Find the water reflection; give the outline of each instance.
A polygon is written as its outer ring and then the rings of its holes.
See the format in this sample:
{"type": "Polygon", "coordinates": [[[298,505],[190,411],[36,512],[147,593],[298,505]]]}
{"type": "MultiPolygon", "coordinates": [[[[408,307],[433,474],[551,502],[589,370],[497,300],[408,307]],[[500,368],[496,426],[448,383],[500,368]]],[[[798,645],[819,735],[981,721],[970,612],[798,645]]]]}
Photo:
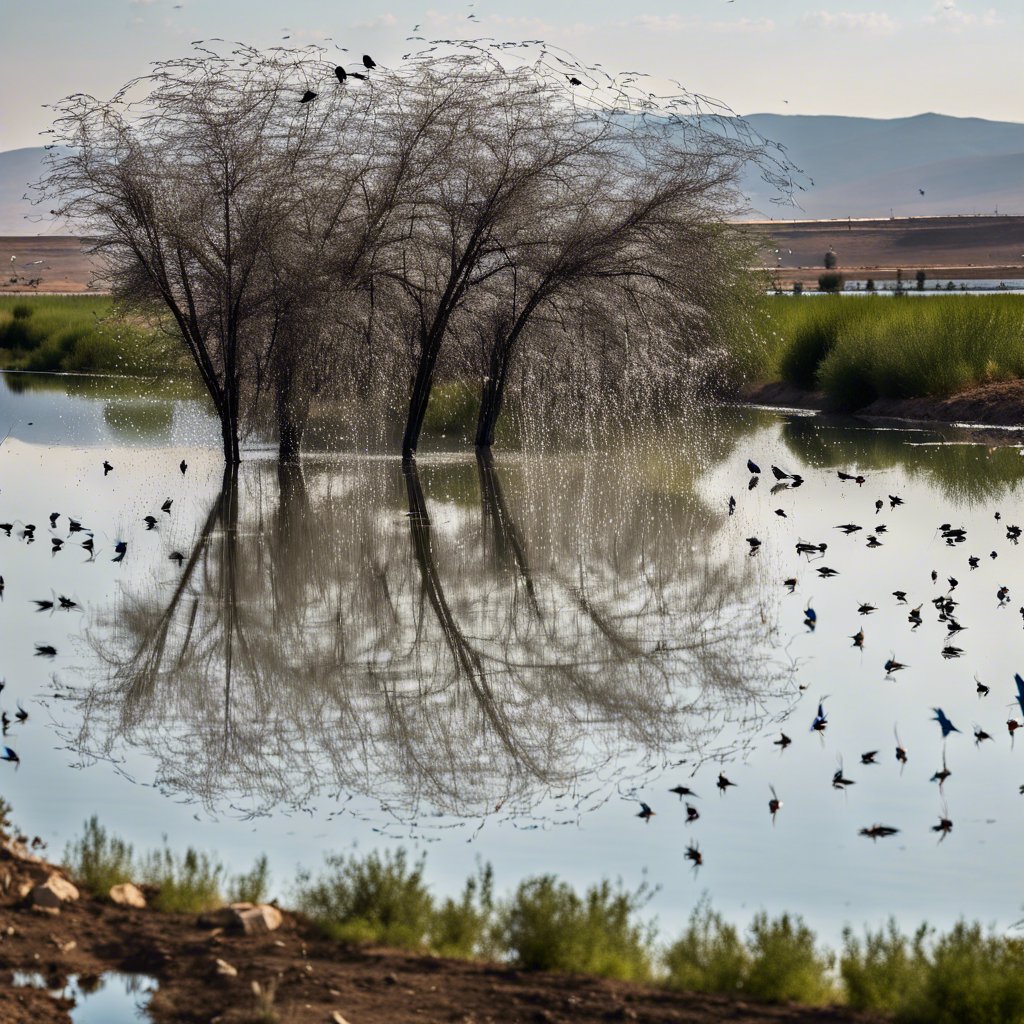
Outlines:
{"type": "Polygon", "coordinates": [[[722,756],[721,722],[759,717],[763,699],[786,688],[785,673],[771,658],[772,614],[748,566],[729,559],[718,536],[722,523],[694,494],[692,471],[662,472],[666,457],[624,452],[597,460],[513,459],[505,466],[454,458],[404,470],[396,460],[355,458],[278,467],[250,462],[225,477],[178,571],[172,563],[133,576],[113,613],[94,617],[88,636],[104,667],[81,699],[82,726],[73,746],[99,757],[116,757],[124,745],[143,748],[158,764],[162,788],[256,815],[281,805],[304,807],[321,794],[370,795],[406,823],[430,812],[463,818],[495,813],[528,820],[542,796],[566,792],[577,815],[600,804],[663,761],[722,756]]]}

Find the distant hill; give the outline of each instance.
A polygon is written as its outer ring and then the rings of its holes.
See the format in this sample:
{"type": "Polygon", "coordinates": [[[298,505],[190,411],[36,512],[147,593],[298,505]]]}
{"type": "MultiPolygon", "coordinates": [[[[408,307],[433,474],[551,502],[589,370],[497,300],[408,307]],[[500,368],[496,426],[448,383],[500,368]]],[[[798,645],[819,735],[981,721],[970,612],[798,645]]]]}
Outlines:
{"type": "Polygon", "coordinates": [[[815,185],[796,195],[802,211],[771,204],[768,188],[751,173],[743,182],[755,216],[812,218],[933,216],[980,213],[1024,214],[1024,124],[930,114],[887,120],[850,117],[755,114],[746,118],[761,135],[786,147],[789,157],[815,185]]]}
{"type": "MultiPolygon", "coordinates": [[[[753,218],[841,218],[931,216],[981,213],[1024,214],[1024,124],[930,114],[887,120],[852,117],[755,114],[746,118],[761,135],[786,147],[790,159],[805,172],[809,189],[796,195],[802,210],[771,203],[771,194],[755,173],[748,174],[744,180],[753,218]]],[[[42,170],[44,150],[40,147],[0,152],[0,235],[50,233],[60,229],[47,218],[35,222],[40,211],[22,199],[28,183],[38,178],[42,170]]]]}
{"type": "Polygon", "coordinates": [[[33,147],[0,152],[0,235],[20,235],[46,233],[51,229],[52,219],[47,215],[40,220],[41,208],[34,206],[23,198],[30,183],[38,180],[44,169],[43,159],[46,151],[43,147],[33,147]]]}

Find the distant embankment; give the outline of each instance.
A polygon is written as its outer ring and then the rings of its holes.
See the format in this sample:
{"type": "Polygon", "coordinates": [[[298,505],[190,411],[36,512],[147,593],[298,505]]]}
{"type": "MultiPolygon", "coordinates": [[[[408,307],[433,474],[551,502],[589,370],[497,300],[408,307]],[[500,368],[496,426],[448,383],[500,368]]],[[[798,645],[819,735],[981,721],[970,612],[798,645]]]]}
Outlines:
{"type": "Polygon", "coordinates": [[[904,279],[912,281],[917,270],[925,270],[929,280],[963,279],[1024,279],[1024,216],[972,217],[967,216],[869,220],[773,221],[751,223],[745,227],[767,239],[761,250],[763,265],[773,272],[780,286],[788,290],[794,282],[813,285],[824,270],[824,256],[831,248],[837,256],[837,270],[849,279],[891,280],[902,270],[904,279]]]}
{"type": "Polygon", "coordinates": [[[98,278],[96,265],[83,253],[84,241],[76,236],[0,236],[0,295],[31,292],[59,293],[106,292],[106,284],[98,278]]]}

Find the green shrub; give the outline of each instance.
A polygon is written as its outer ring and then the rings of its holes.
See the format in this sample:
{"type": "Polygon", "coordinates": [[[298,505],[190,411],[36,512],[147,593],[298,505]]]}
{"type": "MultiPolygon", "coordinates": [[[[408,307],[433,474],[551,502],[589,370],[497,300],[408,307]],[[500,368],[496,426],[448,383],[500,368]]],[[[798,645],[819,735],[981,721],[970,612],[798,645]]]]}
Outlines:
{"type": "Polygon", "coordinates": [[[224,875],[224,866],[207,855],[189,846],[184,855],[175,854],[165,845],[164,850],[151,852],[142,864],[142,876],[145,882],[158,890],[151,904],[159,911],[182,913],[199,913],[222,906],[221,885],[224,875]]]}
{"type": "Polygon", "coordinates": [[[844,279],[842,274],[832,272],[828,272],[818,276],[818,286],[820,291],[830,293],[843,291],[844,279]]]}
{"type": "Polygon", "coordinates": [[[325,859],[330,871],[314,883],[307,877],[301,878],[298,893],[298,908],[309,916],[325,934],[340,941],[380,943],[401,948],[418,949],[426,945],[433,921],[433,900],[423,881],[423,859],[410,868],[404,850],[400,849],[394,854],[373,852],[361,859],[354,856],[332,855],[325,859]]]}
{"type": "Polygon", "coordinates": [[[93,816],[85,823],[82,837],[66,846],[63,863],[73,877],[80,882],[99,898],[106,898],[112,886],[134,881],[136,876],[136,867],[132,846],[115,836],[111,835],[100,825],[97,816],[93,816]]]}
{"type": "Polygon", "coordinates": [[[12,318],[16,320],[26,320],[33,314],[33,306],[27,302],[17,302],[11,307],[10,311],[12,318]]]}
{"type": "Polygon", "coordinates": [[[228,896],[229,902],[246,902],[257,904],[266,902],[269,894],[269,867],[267,855],[263,854],[256,861],[252,869],[248,872],[240,874],[231,879],[228,885],[228,896]]]}
{"type": "Polygon", "coordinates": [[[502,948],[517,965],[530,969],[577,972],[637,981],[650,980],[653,954],[653,927],[635,922],[635,912],[648,901],[649,893],[644,889],[629,893],[604,881],[588,890],[582,898],[569,886],[549,874],[522,882],[512,898],[499,906],[497,926],[502,948]]]}
{"type": "Polygon", "coordinates": [[[433,950],[443,956],[466,959],[478,957],[494,958],[498,955],[494,934],[493,872],[489,864],[479,870],[478,876],[468,878],[460,899],[446,898],[434,913],[430,931],[430,945],[433,950]]]}
{"type": "Polygon", "coordinates": [[[667,973],[666,981],[669,987],[686,991],[730,993],[742,989],[749,967],[750,957],[736,929],[725,922],[721,915],[713,911],[706,896],[697,905],[691,915],[686,929],[681,937],[668,947],[663,956],[663,963],[667,973]]]}
{"type": "Polygon", "coordinates": [[[750,998],[771,1002],[791,1001],[812,1005],[828,1004],[837,1001],[838,992],[830,976],[834,958],[830,952],[817,950],[815,936],[799,916],[784,915],[770,920],[764,912],[757,914],[751,924],[748,942],[750,961],[743,988],[750,998]]]}

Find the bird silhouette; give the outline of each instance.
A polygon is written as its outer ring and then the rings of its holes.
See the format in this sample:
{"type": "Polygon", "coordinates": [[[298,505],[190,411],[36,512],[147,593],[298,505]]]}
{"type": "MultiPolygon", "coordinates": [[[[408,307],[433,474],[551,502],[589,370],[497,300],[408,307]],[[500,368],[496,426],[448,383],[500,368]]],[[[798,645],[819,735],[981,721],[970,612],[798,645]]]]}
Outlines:
{"type": "Polygon", "coordinates": [[[113,465],[108,462],[110,461],[104,460],[102,464],[105,478],[113,469],[113,465]]]}
{"type": "Polygon", "coordinates": [[[749,472],[754,475],[757,475],[761,473],[760,467],[755,463],[752,460],[748,459],[746,464],[749,472]]]}
{"type": "Polygon", "coordinates": [[[186,473],[188,466],[187,462],[183,458],[178,466],[183,477],[186,473]]]}
{"type": "Polygon", "coordinates": [[[307,104],[314,100],[318,95],[317,93],[311,90],[306,90],[299,102],[301,104],[307,104]]]}
{"type": "Polygon", "coordinates": [[[770,785],[771,798],[768,805],[773,827],[774,825],[777,814],[782,806],[782,802],[778,798],[774,786],[770,785]]]}
{"type": "Polygon", "coordinates": [[[3,746],[0,758],[5,761],[13,763],[16,765],[20,762],[20,757],[13,749],[7,746],[3,746]]]}
{"type": "Polygon", "coordinates": [[[953,732],[960,732],[946,715],[941,708],[935,707],[931,709],[935,712],[933,720],[939,724],[942,731],[943,738],[947,737],[953,732]]]}
{"type": "Polygon", "coordinates": [[[367,70],[371,70],[377,66],[375,61],[368,55],[364,54],[362,57],[362,62],[364,66],[367,70]]]}
{"type": "Polygon", "coordinates": [[[344,68],[340,66],[335,66],[334,72],[340,84],[344,85],[347,77],[347,74],[344,68]]]}

